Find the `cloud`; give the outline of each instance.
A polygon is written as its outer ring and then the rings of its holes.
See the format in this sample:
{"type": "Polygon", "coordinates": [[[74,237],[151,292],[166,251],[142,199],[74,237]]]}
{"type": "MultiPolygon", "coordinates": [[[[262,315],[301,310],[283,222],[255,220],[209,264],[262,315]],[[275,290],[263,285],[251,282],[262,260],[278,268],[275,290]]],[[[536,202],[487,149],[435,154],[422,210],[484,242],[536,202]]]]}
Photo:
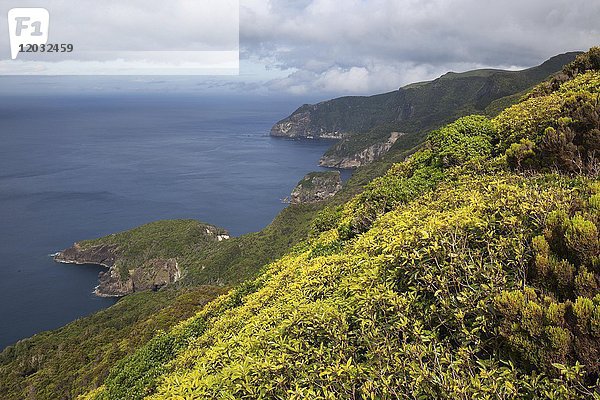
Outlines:
{"type": "MultiPolygon", "coordinates": [[[[210,77],[181,80],[169,79],[162,85],[147,85],[155,87],[170,87],[189,91],[214,90],[290,93],[324,98],[347,94],[370,94],[393,90],[408,83],[432,79],[450,70],[458,72],[483,67],[508,68],[523,68],[539,64],[553,55],[574,50],[585,50],[594,45],[600,45],[600,1],[586,0],[335,0],[240,0],[241,76],[223,79],[210,77]]],[[[219,19],[209,17],[196,21],[186,7],[192,7],[199,0],[180,0],[169,2],[157,0],[106,1],[102,3],[114,8],[115,32],[105,31],[98,35],[88,34],[90,47],[100,43],[131,49],[166,48],[177,38],[181,50],[198,46],[198,31],[185,29],[191,25],[218,33],[219,19]],[[151,23],[129,27],[123,15],[136,15],[151,23]],[[128,36],[126,41],[118,39],[124,35],[128,36]]],[[[79,0],[74,15],[94,17],[97,1],[79,0]]],[[[120,87],[133,90],[159,90],[142,87],[144,83],[120,80],[120,87]]],[[[54,23],[64,27],[66,38],[72,28],[83,24],[60,24],[60,13],[53,13],[54,23]]],[[[114,88],[113,80],[98,78],[94,87],[114,88]]],[[[18,80],[14,78],[6,90],[18,88],[18,80]]],[[[80,29],[90,29],[102,21],[95,21],[80,29]]],[[[7,45],[5,36],[0,35],[0,45],[7,45]]],[[[21,4],[24,0],[7,0],[10,4],[21,4]]],[[[57,4],[72,4],[61,0],[57,4]]]]}
{"type": "MultiPolygon", "coordinates": [[[[239,0],[175,0],[167,2],[156,0],[102,0],[79,0],[75,2],[60,0],[46,0],[43,5],[50,13],[50,23],[47,28],[48,42],[55,45],[69,44],[72,50],[68,52],[22,52],[17,63],[10,59],[9,34],[0,34],[0,74],[17,75],[42,72],[50,75],[109,74],[121,75],[198,74],[222,70],[226,73],[237,73],[239,41],[239,0]]],[[[13,8],[35,5],[29,1],[23,5],[24,0],[6,0],[0,4],[0,15],[5,15],[13,8]]],[[[8,33],[7,18],[0,18],[0,32],[8,33]]]]}
{"type": "Polygon", "coordinates": [[[294,93],[305,93],[313,90],[344,93],[366,93],[388,89],[416,80],[429,79],[449,70],[462,70],[480,67],[525,67],[535,65],[554,55],[571,50],[583,50],[600,43],[600,2],[588,1],[542,0],[509,0],[501,2],[488,0],[328,0],[265,1],[261,0],[242,0],[241,19],[241,37],[244,56],[265,62],[277,68],[292,70],[288,77],[275,80],[268,84],[274,90],[288,90],[294,93]]]}

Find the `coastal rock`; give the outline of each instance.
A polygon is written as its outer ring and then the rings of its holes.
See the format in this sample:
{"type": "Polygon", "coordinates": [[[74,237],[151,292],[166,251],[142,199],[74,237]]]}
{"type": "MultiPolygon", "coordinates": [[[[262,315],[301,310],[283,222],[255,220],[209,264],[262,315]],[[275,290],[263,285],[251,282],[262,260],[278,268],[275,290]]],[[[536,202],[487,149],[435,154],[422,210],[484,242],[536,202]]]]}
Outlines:
{"type": "Polygon", "coordinates": [[[302,180],[298,184],[291,195],[290,202],[292,204],[302,204],[319,202],[332,197],[342,189],[342,183],[340,171],[332,171],[330,172],[313,172],[309,174],[302,180]]]}
{"type": "Polygon", "coordinates": [[[109,269],[99,274],[99,284],[95,289],[95,294],[101,297],[121,297],[135,292],[153,290],[157,290],[169,284],[176,282],[182,277],[176,259],[151,259],[139,267],[128,270],[125,274],[118,268],[120,259],[117,245],[103,245],[84,248],[76,242],[72,247],[54,255],[54,260],[61,263],[84,265],[89,264],[100,265],[109,269]]]}
{"type": "Polygon", "coordinates": [[[116,253],[117,249],[117,245],[103,245],[84,248],[76,242],[72,247],[58,253],[53,256],[55,261],[62,263],[83,265],[84,264],[91,264],[100,265],[110,269],[114,265],[118,257],[116,253]]]}
{"type": "Polygon", "coordinates": [[[343,147],[345,138],[338,146],[334,146],[331,152],[329,152],[322,157],[319,163],[321,166],[334,168],[347,169],[353,169],[373,162],[379,159],[389,152],[395,143],[406,134],[398,132],[392,132],[386,142],[374,144],[356,153],[349,155],[343,155],[335,150],[339,147],[343,147]]]}
{"type": "Polygon", "coordinates": [[[177,259],[188,251],[198,251],[205,247],[229,239],[229,234],[226,230],[194,220],[176,220],[174,221],[160,221],[130,230],[98,239],[76,243],[71,247],[55,254],[53,257],[56,262],[71,264],[91,264],[105,266],[108,270],[99,274],[99,283],[95,290],[96,295],[103,297],[121,297],[135,292],[156,290],[180,280],[182,275],[177,259]]]}
{"type": "Polygon", "coordinates": [[[153,292],[167,285],[178,281],[181,277],[181,273],[178,267],[177,261],[174,259],[163,260],[159,259],[149,261],[140,268],[129,270],[129,277],[124,280],[116,269],[112,268],[105,272],[100,273],[99,278],[99,284],[94,292],[99,296],[104,297],[108,296],[112,297],[123,296],[136,292],[153,290],[153,292]]]}
{"type": "Polygon", "coordinates": [[[340,139],[344,137],[346,133],[335,130],[327,129],[313,123],[313,113],[318,109],[320,105],[304,105],[293,114],[273,126],[270,135],[276,137],[298,138],[319,139],[340,139]]]}

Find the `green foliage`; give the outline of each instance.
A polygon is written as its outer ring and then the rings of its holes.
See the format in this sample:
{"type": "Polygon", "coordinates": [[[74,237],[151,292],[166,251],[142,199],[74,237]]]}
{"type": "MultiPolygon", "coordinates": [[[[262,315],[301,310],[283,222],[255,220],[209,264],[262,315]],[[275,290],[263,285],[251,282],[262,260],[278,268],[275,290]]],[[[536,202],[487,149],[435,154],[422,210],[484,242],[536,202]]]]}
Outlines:
{"type": "Polygon", "coordinates": [[[390,211],[399,205],[414,199],[425,192],[434,188],[445,177],[443,172],[439,167],[425,165],[416,167],[415,171],[404,171],[401,166],[391,168],[386,176],[376,179],[366,187],[365,191],[350,202],[344,210],[340,224],[340,234],[342,238],[348,239],[369,229],[377,217],[390,211]]]}
{"type": "Polygon", "coordinates": [[[560,116],[560,99],[555,93],[547,96],[530,98],[507,109],[498,116],[493,121],[500,140],[499,147],[499,151],[506,151],[512,144],[527,140],[537,143],[541,140],[541,134],[560,116]]]}
{"type": "Polygon", "coordinates": [[[45,332],[6,348],[0,355],[0,392],[3,400],[21,400],[25,398],[45,399],[72,398],[101,384],[115,363],[141,346],[149,340],[160,330],[168,329],[178,322],[193,315],[210,300],[223,293],[222,289],[211,287],[199,287],[194,289],[176,292],[172,290],[134,294],[122,299],[113,307],[72,323],[54,332],[45,332]]]}
{"type": "MultiPolygon", "coordinates": [[[[550,213],[543,227],[544,235],[533,238],[532,243],[533,257],[528,275],[529,286],[522,291],[505,292],[497,298],[496,305],[501,318],[500,333],[511,351],[533,368],[539,369],[549,374],[556,374],[554,363],[573,365],[574,361],[586,366],[587,383],[595,383],[600,373],[600,355],[599,332],[597,323],[600,313],[598,293],[600,278],[594,262],[600,254],[598,243],[598,214],[596,210],[585,207],[589,202],[581,202],[577,211],[567,208],[550,213]]],[[[593,192],[589,186],[584,192],[593,192]]]]}
{"type": "MultiPolygon", "coordinates": [[[[527,259],[526,237],[541,230],[545,214],[568,206],[574,193],[563,180],[520,178],[514,176],[480,177],[466,175],[452,183],[441,183],[436,192],[426,192],[412,200],[397,204],[391,211],[380,215],[363,235],[340,243],[338,228],[322,234],[305,248],[270,265],[253,290],[241,296],[227,295],[169,333],[180,346],[172,362],[164,363],[163,375],[137,393],[149,393],[151,398],[392,398],[404,397],[469,398],[487,393],[518,397],[544,397],[551,393],[557,398],[578,397],[584,370],[572,365],[562,349],[569,348],[572,339],[565,324],[566,306],[534,302],[535,293],[529,290],[529,302],[519,290],[522,285],[520,274],[527,259]],[[530,363],[562,363],[562,371],[530,375],[526,369],[504,362],[497,351],[495,306],[523,322],[523,342],[534,355],[530,363]],[[340,246],[323,254],[314,253],[334,243],[340,246]],[[543,339],[541,349],[528,335],[543,339]],[[195,332],[193,341],[185,338],[195,332]]],[[[133,356],[114,371],[139,371],[135,383],[144,383],[148,372],[145,362],[133,356]]],[[[103,393],[109,398],[123,398],[132,387],[109,378],[103,393]]],[[[537,248],[550,250],[550,246],[537,239],[537,248]]],[[[394,184],[391,175],[379,185],[394,184]]]]}
{"type": "Polygon", "coordinates": [[[526,139],[521,139],[520,143],[513,143],[506,151],[506,156],[508,165],[516,169],[529,169],[533,168],[536,164],[535,159],[535,144],[533,141],[526,139]]]}
{"type": "Polygon", "coordinates": [[[343,207],[339,206],[336,207],[332,206],[328,206],[319,212],[316,216],[311,223],[310,236],[318,236],[320,233],[328,231],[338,226],[339,223],[342,216],[343,207]]]}
{"type": "Polygon", "coordinates": [[[453,123],[433,132],[429,137],[428,141],[438,159],[440,164],[446,167],[460,165],[475,159],[485,159],[490,157],[492,152],[492,139],[496,136],[494,128],[491,122],[485,116],[468,116],[460,119],[453,123]]]}
{"type": "Polygon", "coordinates": [[[579,263],[584,265],[590,263],[593,259],[599,255],[598,229],[594,223],[584,218],[581,214],[577,214],[569,221],[565,233],[565,245],[572,253],[573,258],[579,263]]]}
{"type": "Polygon", "coordinates": [[[332,181],[335,185],[339,178],[338,172],[334,171],[322,171],[320,172],[312,172],[306,175],[298,184],[298,186],[304,189],[314,189],[314,181],[316,178],[328,181],[332,181]]]}
{"type": "Polygon", "coordinates": [[[592,48],[589,52],[582,55],[576,61],[565,68],[561,74],[536,88],[525,100],[507,109],[493,120],[499,136],[498,151],[506,152],[507,160],[512,167],[518,169],[557,169],[572,173],[586,173],[596,176],[600,171],[600,163],[598,159],[600,152],[600,72],[597,61],[600,48],[592,48]]]}

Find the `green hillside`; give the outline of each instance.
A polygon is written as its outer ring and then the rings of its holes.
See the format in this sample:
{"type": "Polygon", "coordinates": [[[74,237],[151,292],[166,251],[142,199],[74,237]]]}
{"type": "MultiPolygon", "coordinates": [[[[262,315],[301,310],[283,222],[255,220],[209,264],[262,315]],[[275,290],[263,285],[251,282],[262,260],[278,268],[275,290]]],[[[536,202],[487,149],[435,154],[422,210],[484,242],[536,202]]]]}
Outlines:
{"type": "MultiPolygon", "coordinates": [[[[393,92],[368,97],[358,96],[349,96],[323,102],[316,105],[304,105],[291,115],[309,112],[310,120],[304,135],[318,136],[319,131],[353,133],[366,132],[375,127],[386,124],[394,124],[400,132],[413,133],[428,131],[450,122],[462,116],[474,113],[483,113],[488,105],[494,101],[530,88],[560,70],[580,53],[573,52],[554,57],[539,66],[521,71],[481,70],[458,73],[450,72],[433,81],[409,85],[393,92]]],[[[291,120],[287,118],[281,122],[291,120]]]]}
{"type": "Polygon", "coordinates": [[[566,69],[563,74],[536,89],[523,101],[490,120],[482,116],[465,117],[433,133],[421,150],[368,185],[366,190],[340,207],[331,207],[317,215],[307,240],[267,267],[262,274],[212,302],[193,317],[151,340],[147,345],[115,365],[102,387],[87,394],[88,399],[188,398],[259,399],[532,398],[599,398],[600,348],[600,189],[597,152],[600,148],[600,48],[593,49],[566,69]]]}
{"type": "MultiPolygon", "coordinates": [[[[433,132],[419,150],[393,150],[385,159],[358,170],[339,195],[323,203],[288,207],[262,232],[218,242],[196,253],[193,249],[194,234],[160,240],[169,257],[177,257],[187,273],[181,281],[160,291],[127,295],[113,307],[52,332],[39,334],[0,353],[0,399],[72,399],[85,392],[88,399],[235,399],[553,398],[558,399],[599,398],[600,348],[600,189],[597,154],[600,149],[600,49],[595,48],[492,120],[484,116],[468,116],[433,132]]],[[[120,241],[132,234],[131,255],[144,254],[144,242],[156,247],[156,237],[143,238],[148,227],[116,236],[120,241]]],[[[149,227],[160,236],[163,222],[149,227]]],[[[195,225],[190,221],[179,221],[184,226],[195,225]]],[[[97,242],[111,243],[111,236],[97,242]]]]}
{"type": "Polygon", "coordinates": [[[560,70],[580,53],[573,52],[557,56],[536,67],[520,71],[508,71],[487,69],[458,73],[450,72],[433,81],[411,84],[393,92],[368,97],[358,96],[343,97],[313,105],[304,105],[273,127],[272,134],[276,136],[301,137],[315,137],[328,136],[333,133],[346,138],[327,152],[326,156],[347,157],[376,143],[385,141],[394,130],[408,134],[399,140],[396,147],[406,149],[424,141],[428,132],[469,114],[494,114],[518,101],[518,96],[560,70]]]}

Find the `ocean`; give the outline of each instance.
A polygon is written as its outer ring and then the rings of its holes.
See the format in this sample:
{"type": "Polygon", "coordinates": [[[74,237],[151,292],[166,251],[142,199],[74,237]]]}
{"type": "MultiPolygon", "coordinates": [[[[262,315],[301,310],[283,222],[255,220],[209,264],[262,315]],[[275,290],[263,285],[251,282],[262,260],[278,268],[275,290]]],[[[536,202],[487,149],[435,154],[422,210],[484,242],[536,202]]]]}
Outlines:
{"type": "Polygon", "coordinates": [[[67,247],[76,241],[95,238],[161,219],[192,218],[226,228],[233,236],[258,231],[267,225],[285,205],[281,202],[307,172],[318,170],[318,160],[332,142],[270,138],[268,134],[273,124],[293,111],[302,102],[297,99],[234,97],[214,97],[170,94],[118,95],[0,96],[0,349],[39,332],[54,329],[113,304],[116,300],[95,297],[93,293],[101,267],[56,264],[49,255],[67,247]]]}

